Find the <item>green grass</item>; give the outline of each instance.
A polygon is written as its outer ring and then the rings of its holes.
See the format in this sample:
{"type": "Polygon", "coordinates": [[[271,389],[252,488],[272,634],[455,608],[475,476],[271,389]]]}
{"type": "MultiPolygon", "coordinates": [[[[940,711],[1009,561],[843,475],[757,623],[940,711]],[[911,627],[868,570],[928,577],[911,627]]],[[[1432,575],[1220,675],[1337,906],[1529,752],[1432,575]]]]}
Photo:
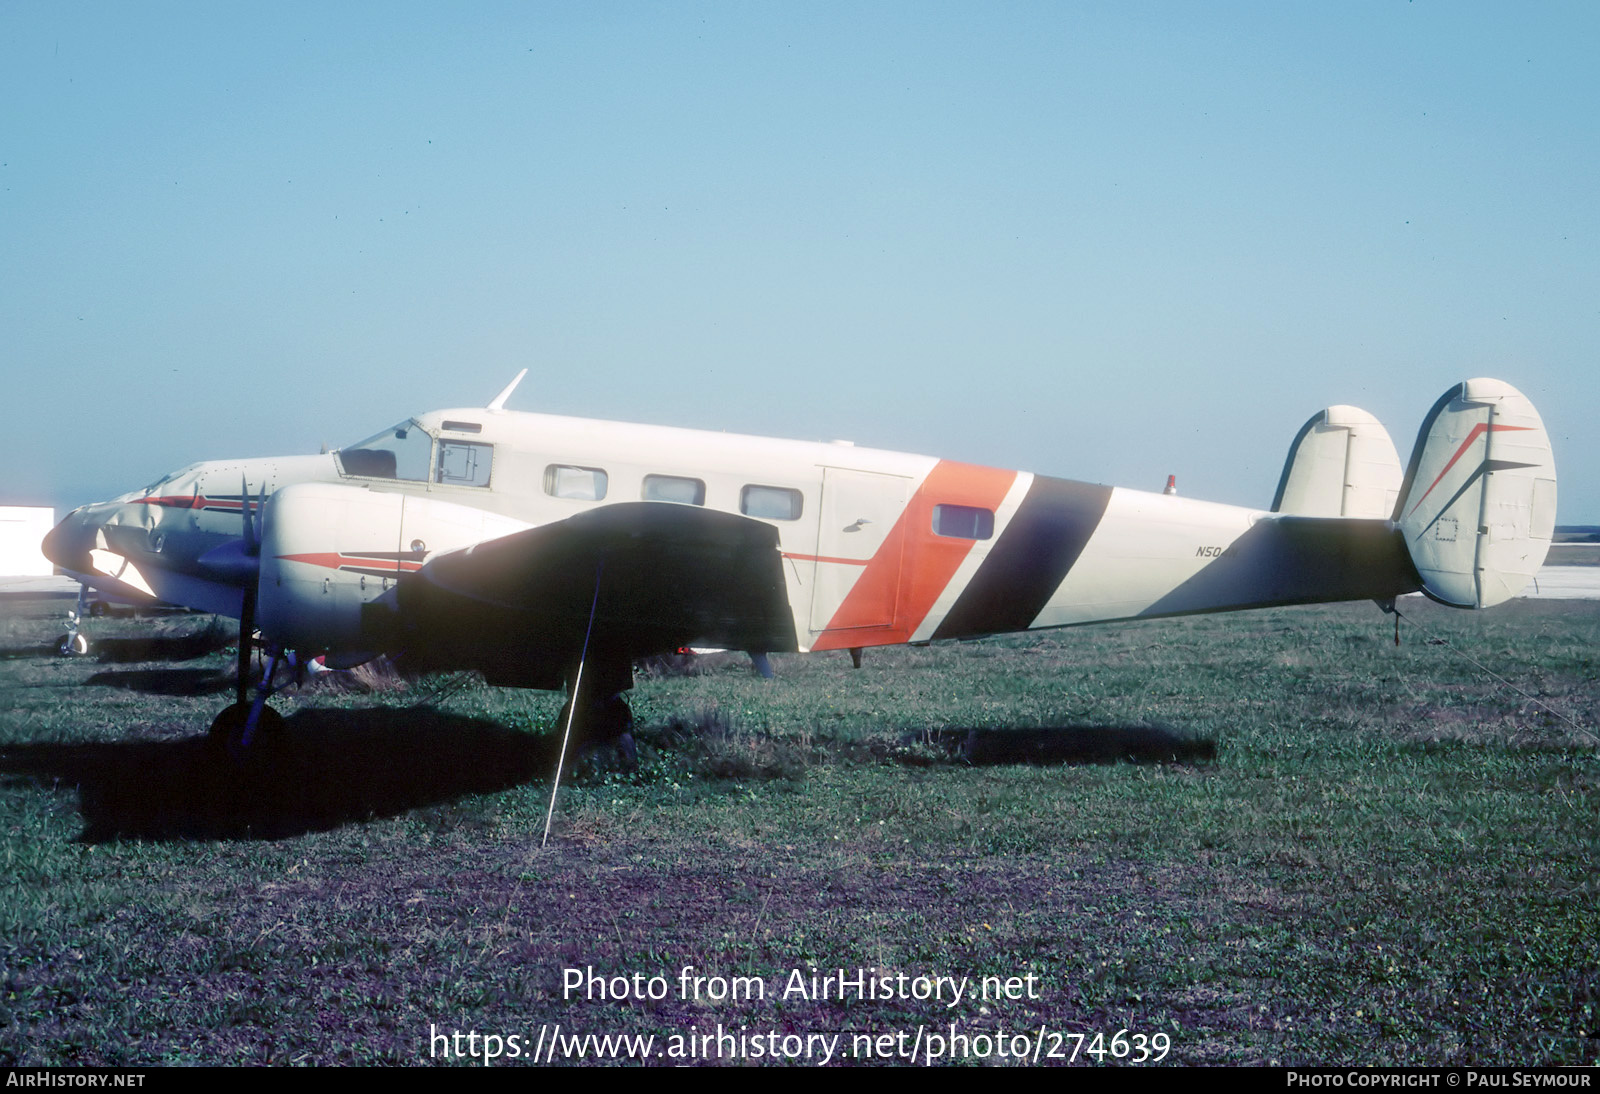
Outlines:
{"type": "MultiPolygon", "coordinates": [[[[35,604],[0,604],[0,1064],[429,1062],[429,1026],[534,1037],[546,1022],[571,1033],[682,1033],[716,1027],[853,1034],[958,1024],[964,1031],[1165,1032],[1172,1062],[1318,1064],[1578,1064],[1600,1060],[1600,942],[1596,941],[1598,604],[1522,601],[1479,615],[1419,604],[1396,649],[1389,620],[1365,604],[1093,628],[932,648],[869,650],[859,672],[843,654],[775,658],[779,679],[760,681],[741,657],[710,658],[701,675],[643,678],[632,696],[641,750],[637,771],[588,757],[561,793],[551,845],[540,849],[560,696],[490,689],[466,677],[369,690],[320,686],[273,700],[289,718],[283,740],[241,769],[196,738],[229,697],[227,651],[185,662],[66,660],[43,650],[54,629],[35,604]],[[1039,977],[1039,998],[943,1006],[912,1001],[605,1001],[561,998],[564,967],[675,977],[686,964],[705,974],[760,976],[773,988],[793,968],[1039,977]],[[1577,729],[1495,682],[1429,635],[1443,639],[1576,720],[1577,729]],[[1106,741],[1138,762],[983,763],[985,757],[1091,755],[1106,741]]],[[[204,619],[100,623],[102,637],[194,633],[204,619]]]]}

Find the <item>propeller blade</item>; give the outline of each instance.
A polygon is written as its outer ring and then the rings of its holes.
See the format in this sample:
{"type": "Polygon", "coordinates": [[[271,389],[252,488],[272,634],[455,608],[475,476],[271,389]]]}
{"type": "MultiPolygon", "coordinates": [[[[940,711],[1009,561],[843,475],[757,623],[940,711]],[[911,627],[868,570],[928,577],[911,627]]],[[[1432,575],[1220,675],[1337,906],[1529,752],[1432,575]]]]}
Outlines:
{"type": "Polygon", "coordinates": [[[249,691],[253,645],[254,623],[256,604],[256,591],[252,588],[245,590],[241,611],[236,667],[236,703],[241,704],[249,702],[249,691]]]}
{"type": "Polygon", "coordinates": [[[247,480],[242,474],[241,479],[241,512],[243,527],[243,534],[244,553],[250,557],[257,557],[259,553],[259,540],[256,535],[257,529],[252,515],[247,480]]]}
{"type": "Polygon", "coordinates": [[[255,554],[259,556],[260,546],[264,533],[264,507],[266,495],[266,483],[264,479],[260,486],[258,496],[253,515],[251,517],[253,540],[255,544],[255,554]]]}

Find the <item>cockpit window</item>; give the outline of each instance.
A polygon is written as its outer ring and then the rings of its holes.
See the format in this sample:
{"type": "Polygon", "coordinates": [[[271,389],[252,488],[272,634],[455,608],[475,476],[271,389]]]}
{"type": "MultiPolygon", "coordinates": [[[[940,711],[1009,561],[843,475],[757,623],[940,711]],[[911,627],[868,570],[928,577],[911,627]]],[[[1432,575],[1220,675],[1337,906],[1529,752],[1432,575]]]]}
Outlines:
{"type": "Polygon", "coordinates": [[[126,492],[111,500],[118,503],[125,503],[158,495],[163,488],[189,470],[185,467],[182,471],[168,473],[142,489],[126,492]]]}
{"type": "Polygon", "coordinates": [[[407,421],[352,446],[338,450],[335,454],[343,474],[352,476],[419,481],[427,481],[432,451],[432,438],[413,421],[407,421]]]}
{"type": "Polygon", "coordinates": [[[134,496],[147,497],[157,495],[163,487],[177,477],[177,473],[170,473],[163,476],[141,490],[133,492],[134,496]]]}

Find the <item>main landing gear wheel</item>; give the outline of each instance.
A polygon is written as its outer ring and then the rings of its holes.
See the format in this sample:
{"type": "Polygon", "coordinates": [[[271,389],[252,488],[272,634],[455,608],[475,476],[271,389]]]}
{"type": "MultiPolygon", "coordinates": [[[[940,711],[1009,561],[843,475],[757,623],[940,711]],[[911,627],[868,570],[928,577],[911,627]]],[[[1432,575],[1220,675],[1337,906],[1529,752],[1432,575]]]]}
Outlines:
{"type": "Polygon", "coordinates": [[[245,739],[245,730],[252,706],[252,702],[240,702],[231,705],[219,713],[211,724],[208,736],[210,741],[223,747],[234,760],[241,760],[255,750],[264,740],[281,734],[284,724],[283,716],[272,707],[264,704],[249,743],[245,739]]]}
{"type": "MultiPolygon", "coordinates": [[[[573,745],[581,749],[613,744],[618,748],[628,765],[635,765],[637,761],[636,747],[631,732],[633,721],[630,707],[621,694],[581,704],[573,725],[573,745]]],[[[564,732],[572,705],[570,697],[558,715],[557,729],[564,732]]]]}

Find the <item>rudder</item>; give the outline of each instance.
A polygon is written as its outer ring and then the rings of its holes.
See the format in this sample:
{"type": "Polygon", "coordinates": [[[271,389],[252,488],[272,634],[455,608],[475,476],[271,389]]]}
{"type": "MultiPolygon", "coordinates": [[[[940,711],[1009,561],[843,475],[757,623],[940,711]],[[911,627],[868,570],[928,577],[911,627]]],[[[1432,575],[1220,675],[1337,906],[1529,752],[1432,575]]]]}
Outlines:
{"type": "Polygon", "coordinates": [[[1549,438],[1535,407],[1520,391],[1501,381],[1480,377],[1455,386],[1438,400],[1423,422],[1394,514],[1428,596],[1447,605],[1476,608],[1490,607],[1517,595],[1542,565],[1554,531],[1557,481],[1549,438]]]}

